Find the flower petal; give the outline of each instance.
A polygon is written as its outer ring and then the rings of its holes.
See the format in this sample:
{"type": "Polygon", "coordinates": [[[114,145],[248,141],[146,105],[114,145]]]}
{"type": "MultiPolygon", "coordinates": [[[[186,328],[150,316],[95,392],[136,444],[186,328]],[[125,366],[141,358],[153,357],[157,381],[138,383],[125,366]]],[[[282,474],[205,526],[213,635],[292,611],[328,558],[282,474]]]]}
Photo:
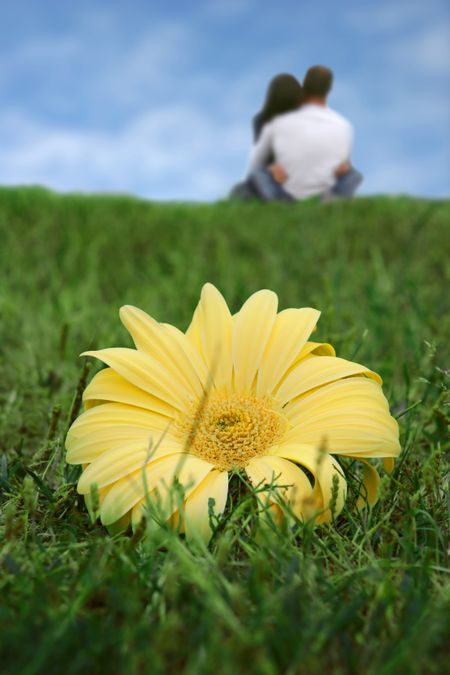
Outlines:
{"type": "Polygon", "coordinates": [[[231,383],[232,367],[231,353],[232,337],[232,319],[228,306],[220,292],[211,284],[207,283],[203,287],[200,300],[194,313],[192,321],[186,332],[186,337],[196,348],[203,357],[208,369],[208,374],[212,379],[216,387],[229,387],[231,383]]]}
{"type": "Polygon", "coordinates": [[[123,403],[143,408],[172,418],[177,412],[173,407],[163,401],[135,386],[125,379],[111,368],[105,368],[96,374],[86,388],[83,394],[83,399],[88,409],[99,402],[116,402],[123,403]]]}
{"type": "Polygon", "coordinates": [[[193,393],[182,384],[179,379],[173,377],[171,372],[153,357],[143,352],[126,348],[110,348],[101,350],[83,352],[83,356],[92,356],[99,359],[111,367],[124,378],[136,386],[167,403],[178,410],[185,410],[186,402],[193,393]]]}
{"type": "MultiPolygon", "coordinates": [[[[154,358],[169,372],[174,380],[197,396],[201,396],[206,380],[206,371],[204,367],[203,380],[199,378],[198,373],[192,361],[191,345],[183,333],[159,323],[150,316],[138,308],[127,305],[120,308],[120,317],[122,322],[132,336],[138,350],[142,351],[154,358]]],[[[202,362],[197,358],[197,367],[202,362]]]]}
{"type": "MultiPolygon", "coordinates": [[[[107,494],[101,506],[101,520],[104,525],[108,525],[116,521],[129,511],[142,499],[156,489],[162,493],[172,492],[172,486],[175,479],[184,486],[186,496],[199,484],[212,469],[212,465],[194,456],[183,453],[175,455],[170,455],[151,463],[144,468],[118,481],[107,494]]],[[[178,507],[174,504],[174,510],[178,507]]]]}
{"type": "Polygon", "coordinates": [[[168,534],[160,526],[161,522],[164,522],[179,534],[184,533],[184,523],[181,518],[178,506],[178,501],[170,498],[166,501],[166,513],[162,512],[161,505],[161,499],[159,493],[153,492],[148,497],[138,501],[131,511],[131,521],[133,533],[135,532],[142,520],[148,513],[148,507],[154,507],[157,503],[156,513],[157,519],[146,523],[146,532],[152,531],[153,537],[157,537],[160,541],[162,547],[168,534]],[[178,507],[173,511],[173,503],[178,507]]]}
{"type": "Polygon", "coordinates": [[[358,457],[363,456],[381,457],[386,456],[397,456],[400,451],[397,422],[390,416],[387,402],[378,383],[362,377],[351,377],[319,388],[287,404],[284,411],[291,424],[291,428],[286,434],[282,442],[307,444],[316,447],[325,446],[328,452],[358,457]]]}
{"type": "MultiPolygon", "coordinates": [[[[105,486],[107,487],[97,489],[98,500],[95,512],[94,511],[94,506],[91,493],[83,495],[92,523],[98,518],[100,508],[107,494],[111,488],[111,486],[105,486]]],[[[106,527],[111,536],[114,536],[127,530],[130,524],[131,518],[131,514],[129,511],[117,521],[106,527]]]]}
{"type": "Polygon", "coordinates": [[[283,405],[304,393],[310,390],[328,383],[348,377],[358,375],[363,375],[375,380],[381,384],[381,379],[377,374],[360,364],[351,362],[337,357],[325,356],[314,356],[310,355],[303,359],[286,377],[275,394],[275,398],[283,405]]]}
{"type": "Polygon", "coordinates": [[[308,392],[285,405],[283,412],[294,429],[303,423],[323,414],[330,409],[335,410],[342,407],[358,409],[371,409],[378,412],[389,412],[388,404],[379,384],[365,377],[350,377],[323,386],[308,392]]]}
{"type": "Polygon", "coordinates": [[[253,486],[261,488],[265,483],[270,485],[269,489],[258,492],[258,497],[263,504],[276,502],[276,496],[280,497],[292,510],[297,517],[309,517],[310,505],[313,489],[305,473],[293,463],[279,456],[265,456],[251,459],[245,470],[253,486]]]}
{"type": "Polygon", "coordinates": [[[98,510],[103,502],[106,495],[109,491],[111,486],[105,486],[107,487],[97,489],[97,502],[94,506],[93,500],[93,495],[90,493],[84,495],[85,503],[89,514],[92,521],[96,520],[98,516],[98,510]],[[94,511],[95,506],[96,508],[94,511]]]}
{"type": "Polygon", "coordinates": [[[233,344],[232,348],[234,371],[234,382],[236,390],[245,391],[250,391],[264,352],[272,331],[276,316],[278,301],[276,294],[268,290],[262,290],[252,295],[244,304],[239,312],[234,316],[233,327],[233,344]]]}
{"type": "Polygon", "coordinates": [[[228,492],[228,473],[224,471],[212,470],[196,488],[186,500],[184,512],[184,525],[186,536],[188,540],[193,540],[199,537],[206,543],[211,539],[212,532],[210,525],[210,513],[209,499],[215,500],[212,506],[212,511],[216,517],[223,513],[226,503],[228,492]]]}
{"type": "Polygon", "coordinates": [[[70,430],[68,438],[79,438],[103,428],[115,426],[119,427],[126,426],[153,430],[154,428],[163,430],[169,428],[172,421],[166,417],[137,407],[119,403],[106,403],[100,406],[97,406],[82,413],[75,421],[70,430]]]}
{"type": "Polygon", "coordinates": [[[383,463],[385,471],[389,473],[393,471],[395,464],[395,459],[391,457],[388,457],[383,459],[383,463]]]}
{"type": "Polygon", "coordinates": [[[257,382],[257,395],[271,395],[274,389],[289,368],[298,357],[320,316],[320,312],[312,308],[294,309],[290,308],[280,312],[276,317],[271,334],[259,367],[257,382]]]}
{"type": "Polygon", "coordinates": [[[375,505],[378,500],[378,490],[380,479],[379,475],[376,469],[368,462],[361,460],[363,463],[363,478],[360,493],[357,500],[356,506],[360,509],[368,504],[371,506],[375,505]]]}
{"type": "Polygon", "coordinates": [[[131,511],[131,520],[133,532],[135,532],[137,528],[141,522],[144,516],[145,512],[146,502],[146,498],[142,498],[134,505],[131,511]]]}
{"type": "MultiPolygon", "coordinates": [[[[311,353],[315,355],[326,356],[335,356],[336,354],[334,347],[328,343],[319,343],[308,341],[302,348],[299,353],[296,362],[301,360],[311,353]]],[[[296,363],[293,364],[296,365],[296,363]]]]}
{"type": "Polygon", "coordinates": [[[107,529],[110,536],[115,536],[122,533],[126,532],[131,522],[131,512],[128,512],[118,520],[111,524],[107,525],[107,529]]]}
{"type": "Polygon", "coordinates": [[[337,356],[333,346],[327,343],[319,343],[308,341],[303,347],[285,373],[282,379],[283,380],[296,368],[301,361],[311,355],[324,356],[337,356]]]}
{"type": "Polygon", "coordinates": [[[346,494],[346,482],[343,471],[338,462],[325,451],[307,445],[295,444],[284,444],[273,450],[276,455],[292,461],[306,468],[313,476],[315,481],[312,499],[312,508],[317,512],[321,512],[316,522],[326,522],[332,519],[332,515],[329,506],[333,499],[333,478],[337,484],[336,502],[334,506],[334,515],[339,514],[345,502],[346,494]]]}
{"type": "Polygon", "coordinates": [[[130,452],[133,449],[148,446],[152,443],[156,442],[163,432],[159,431],[152,431],[145,429],[137,429],[129,427],[122,428],[106,428],[99,431],[92,437],[88,435],[82,438],[73,440],[67,447],[66,461],[70,464],[88,464],[92,462],[105,452],[117,448],[127,447],[130,452]]]}
{"type": "Polygon", "coordinates": [[[209,372],[205,361],[197,349],[183,332],[170,324],[163,323],[162,325],[166,331],[170,333],[174,341],[178,343],[180,348],[185,354],[196,374],[201,386],[201,390],[203,391],[208,382],[209,372]]]}
{"type": "Polygon", "coordinates": [[[122,404],[107,403],[90,409],[82,414],[73,424],[66,437],[66,446],[67,450],[66,461],[72,464],[80,464],[92,461],[105,451],[120,447],[128,443],[137,442],[149,447],[150,443],[156,444],[159,439],[164,435],[169,439],[173,436],[168,418],[145,410],[122,404]]]}
{"type": "Polygon", "coordinates": [[[180,453],[183,449],[179,442],[164,437],[152,447],[144,443],[139,444],[134,443],[105,451],[86,468],[79,479],[77,488],[80,495],[89,493],[92,485],[102,488],[132,473],[165,456],[180,453]]]}

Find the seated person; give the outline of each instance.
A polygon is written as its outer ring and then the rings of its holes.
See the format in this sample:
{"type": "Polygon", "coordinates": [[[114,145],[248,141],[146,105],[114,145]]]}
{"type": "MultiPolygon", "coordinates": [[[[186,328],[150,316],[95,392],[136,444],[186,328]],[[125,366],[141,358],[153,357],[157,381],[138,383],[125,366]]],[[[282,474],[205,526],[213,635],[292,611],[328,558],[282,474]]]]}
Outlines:
{"type": "MultiPolygon", "coordinates": [[[[302,86],[295,77],[289,74],[283,73],[274,77],[269,84],[264,104],[261,110],[254,116],[252,124],[253,130],[253,142],[257,142],[265,126],[278,116],[298,109],[303,101],[303,93],[302,86]]],[[[232,190],[230,196],[231,198],[246,199],[256,199],[260,198],[258,192],[254,190],[248,181],[243,181],[235,186],[232,190]]],[[[274,157],[268,153],[266,160],[266,165],[269,166],[274,161],[274,157]]]]}
{"type": "Polygon", "coordinates": [[[314,66],[308,70],[303,84],[304,103],[294,111],[277,116],[265,124],[252,152],[248,183],[255,194],[265,201],[279,200],[284,201],[293,201],[320,194],[326,199],[341,197],[351,197],[362,180],[361,174],[351,167],[350,161],[353,132],[350,122],[327,106],[327,97],[331,89],[333,78],[332,71],[323,66],[314,66]],[[274,158],[275,164],[266,166],[274,158]]]}
{"type": "Polygon", "coordinates": [[[284,73],[274,77],[269,84],[263,108],[254,117],[252,122],[253,130],[253,140],[255,144],[258,141],[264,126],[278,116],[298,109],[302,104],[304,99],[303,88],[296,78],[292,75],[284,73]]]}

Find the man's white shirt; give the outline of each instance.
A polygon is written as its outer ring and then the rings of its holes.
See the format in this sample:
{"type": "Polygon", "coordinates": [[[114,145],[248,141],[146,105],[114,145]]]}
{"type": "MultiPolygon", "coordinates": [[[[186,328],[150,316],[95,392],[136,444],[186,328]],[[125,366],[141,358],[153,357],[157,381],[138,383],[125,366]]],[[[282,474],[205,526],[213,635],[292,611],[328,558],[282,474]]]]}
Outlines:
{"type": "Polygon", "coordinates": [[[283,188],[296,199],[301,199],[309,196],[321,194],[329,190],[336,183],[335,170],[342,162],[350,160],[353,135],[352,124],[341,115],[328,107],[312,104],[306,104],[296,111],[281,115],[265,125],[259,138],[253,149],[250,165],[250,172],[257,168],[265,166],[270,156],[274,155],[276,163],[281,165],[289,179],[283,184],[283,188]]]}

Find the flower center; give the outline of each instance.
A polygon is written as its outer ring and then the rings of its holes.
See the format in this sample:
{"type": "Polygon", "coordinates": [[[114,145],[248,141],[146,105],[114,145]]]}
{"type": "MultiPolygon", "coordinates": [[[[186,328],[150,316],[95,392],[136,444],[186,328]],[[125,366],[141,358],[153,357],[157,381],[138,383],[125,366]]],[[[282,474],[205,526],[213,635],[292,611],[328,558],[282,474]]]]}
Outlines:
{"type": "Polygon", "coordinates": [[[189,413],[180,419],[177,426],[184,439],[189,452],[213,464],[221,470],[230,470],[234,468],[244,468],[251,458],[266,454],[267,450],[281,438],[287,427],[287,419],[277,410],[273,401],[267,397],[261,398],[236,394],[224,394],[213,392],[203,401],[192,403],[189,413]]]}

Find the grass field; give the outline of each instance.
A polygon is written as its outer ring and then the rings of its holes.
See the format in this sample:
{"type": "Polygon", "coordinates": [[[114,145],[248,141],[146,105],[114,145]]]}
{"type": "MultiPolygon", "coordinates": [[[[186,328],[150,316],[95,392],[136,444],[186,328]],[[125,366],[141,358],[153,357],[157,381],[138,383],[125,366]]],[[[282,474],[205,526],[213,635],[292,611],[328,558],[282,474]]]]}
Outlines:
{"type": "Polygon", "coordinates": [[[449,672],[450,600],[448,483],[449,479],[449,359],[450,203],[398,198],[361,198],[352,203],[280,205],[221,203],[211,205],[155,204],[126,197],[62,196],[31,188],[0,190],[0,667],[3,674],[117,673],[334,674],[408,675],[449,672]],[[339,355],[362,362],[382,374],[384,389],[401,429],[402,455],[392,475],[383,477],[380,502],[369,513],[354,510],[359,475],[350,480],[348,506],[332,525],[314,528],[310,525],[268,533],[253,541],[254,500],[244,495],[238,509],[230,511],[207,551],[199,552],[168,531],[164,548],[155,538],[110,537],[99,524],[91,524],[75,487],[76,475],[64,465],[64,439],[69,423],[79,411],[79,392],[98,366],[84,366],[77,354],[89,348],[132,345],[117,316],[121,304],[135,304],[158,319],[186,329],[205,280],[217,285],[234,311],[256,289],[269,288],[278,293],[281,307],[315,306],[323,312],[315,339],[333,343],[339,355]]]}

